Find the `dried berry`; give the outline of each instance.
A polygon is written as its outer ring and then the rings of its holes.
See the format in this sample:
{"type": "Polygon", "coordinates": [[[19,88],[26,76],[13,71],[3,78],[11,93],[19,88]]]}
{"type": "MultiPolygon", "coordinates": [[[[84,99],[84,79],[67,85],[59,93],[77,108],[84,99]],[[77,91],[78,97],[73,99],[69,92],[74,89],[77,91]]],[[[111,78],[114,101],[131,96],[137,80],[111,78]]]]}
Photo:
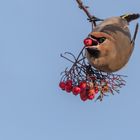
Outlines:
{"type": "Polygon", "coordinates": [[[87,89],[92,89],[94,87],[94,83],[92,82],[88,82],[87,85],[87,89]]]}
{"type": "Polygon", "coordinates": [[[108,85],[106,85],[102,87],[102,92],[104,93],[109,91],[109,89],[108,85]]]}

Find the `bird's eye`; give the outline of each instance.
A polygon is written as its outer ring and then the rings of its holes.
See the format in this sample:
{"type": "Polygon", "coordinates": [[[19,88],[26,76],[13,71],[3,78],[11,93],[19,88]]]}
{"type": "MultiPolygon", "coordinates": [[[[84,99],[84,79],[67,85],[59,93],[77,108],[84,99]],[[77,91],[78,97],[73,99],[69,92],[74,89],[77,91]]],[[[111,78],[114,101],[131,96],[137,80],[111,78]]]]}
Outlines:
{"type": "Polygon", "coordinates": [[[107,39],[105,37],[102,37],[97,40],[99,41],[97,42],[102,43],[107,39]]]}

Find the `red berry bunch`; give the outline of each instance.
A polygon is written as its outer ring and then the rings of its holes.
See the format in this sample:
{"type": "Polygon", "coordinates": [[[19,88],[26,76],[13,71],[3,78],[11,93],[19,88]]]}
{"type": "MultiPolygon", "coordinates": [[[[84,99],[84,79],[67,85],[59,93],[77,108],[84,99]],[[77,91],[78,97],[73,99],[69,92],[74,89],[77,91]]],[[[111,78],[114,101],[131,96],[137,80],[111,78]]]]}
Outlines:
{"type": "Polygon", "coordinates": [[[68,80],[65,82],[61,82],[59,83],[59,87],[63,90],[64,90],[69,93],[70,92],[71,92],[73,88],[72,81],[73,80],[68,80]]]}
{"type": "Polygon", "coordinates": [[[77,95],[81,92],[81,88],[79,86],[73,85],[75,84],[71,81],[73,80],[66,80],[65,82],[61,81],[59,84],[59,87],[63,90],[64,90],[69,93],[71,92],[75,95],[77,95]]]}
{"type": "MultiPolygon", "coordinates": [[[[119,92],[119,88],[120,88],[125,85],[125,79],[124,81],[122,77],[124,77],[124,76],[111,73],[105,73],[98,70],[94,68],[90,65],[89,64],[85,58],[83,53],[84,47],[79,54],[77,58],[71,53],[67,52],[64,54],[68,54],[73,57],[73,60],[70,59],[61,54],[61,58],[62,57],[69,61],[73,63],[73,64],[70,69],[66,68],[61,74],[62,76],[60,81],[59,86],[62,90],[68,93],[72,93],[76,96],[79,95],[81,100],[83,101],[96,99],[102,101],[102,100],[104,96],[108,96],[108,93],[114,94],[114,92],[120,93],[119,92]],[[94,97],[98,96],[97,97],[97,98],[94,97]]],[[[87,38],[84,42],[85,45],[91,45],[92,42],[91,42],[90,38],[87,38]]]]}
{"type": "Polygon", "coordinates": [[[81,100],[86,101],[87,99],[91,100],[94,99],[96,92],[97,94],[97,88],[95,93],[95,89],[91,86],[92,84],[90,86],[90,83],[86,83],[86,81],[82,81],[78,83],[80,84],[77,85],[73,84],[75,83],[71,81],[73,80],[66,80],[65,82],[61,81],[59,84],[59,87],[63,90],[64,90],[68,93],[72,92],[74,96],[75,94],[75,96],[79,94],[80,94],[80,96],[81,100]]]}
{"type": "Polygon", "coordinates": [[[109,88],[106,83],[106,85],[104,85],[105,83],[105,81],[102,87],[98,86],[97,85],[95,81],[89,82],[88,80],[88,82],[84,80],[85,81],[79,81],[78,84],[74,82],[71,80],[67,80],[65,81],[61,81],[59,84],[59,86],[60,88],[68,93],[73,93],[73,95],[77,96],[78,94],[80,95],[80,99],[83,101],[89,100],[93,100],[95,98],[96,94],[98,94],[99,91],[104,93],[107,92],[108,92],[109,88]]]}

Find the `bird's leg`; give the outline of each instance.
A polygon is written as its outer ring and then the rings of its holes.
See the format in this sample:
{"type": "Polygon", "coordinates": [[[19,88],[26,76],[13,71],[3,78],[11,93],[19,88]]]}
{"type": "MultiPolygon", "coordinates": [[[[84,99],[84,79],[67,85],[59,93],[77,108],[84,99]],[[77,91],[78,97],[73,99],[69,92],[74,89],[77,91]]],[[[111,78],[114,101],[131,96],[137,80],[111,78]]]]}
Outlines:
{"type": "Polygon", "coordinates": [[[91,15],[91,14],[88,10],[89,7],[84,5],[82,1],[83,0],[76,0],[78,4],[80,9],[84,11],[88,18],[88,19],[92,24],[92,31],[94,26],[95,28],[96,24],[96,21],[103,21],[103,20],[91,15]]]}
{"type": "Polygon", "coordinates": [[[88,17],[89,22],[93,22],[104,21],[103,19],[98,18],[94,16],[93,16],[89,18],[88,17]]]}

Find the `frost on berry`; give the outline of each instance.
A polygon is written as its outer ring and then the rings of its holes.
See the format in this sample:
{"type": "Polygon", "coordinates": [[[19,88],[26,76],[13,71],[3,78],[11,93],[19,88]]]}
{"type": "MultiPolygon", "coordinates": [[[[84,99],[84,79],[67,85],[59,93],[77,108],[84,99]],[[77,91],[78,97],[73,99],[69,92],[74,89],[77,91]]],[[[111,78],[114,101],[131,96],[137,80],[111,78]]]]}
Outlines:
{"type": "Polygon", "coordinates": [[[93,100],[93,99],[102,101],[104,96],[108,96],[109,94],[110,93],[114,95],[116,91],[118,94],[120,90],[125,84],[127,82],[122,78],[127,76],[125,76],[112,73],[106,73],[98,70],[91,66],[86,59],[84,55],[84,47],[79,54],[77,58],[71,53],[67,52],[63,55],[61,53],[61,56],[72,63],[72,65],[70,68],[66,68],[61,74],[61,79],[59,85],[60,88],[64,91],[69,93],[72,92],[74,96],[75,95],[79,95],[82,101],[93,100]],[[67,56],[66,56],[64,55],[69,55],[72,59],[71,59],[67,56]]]}

